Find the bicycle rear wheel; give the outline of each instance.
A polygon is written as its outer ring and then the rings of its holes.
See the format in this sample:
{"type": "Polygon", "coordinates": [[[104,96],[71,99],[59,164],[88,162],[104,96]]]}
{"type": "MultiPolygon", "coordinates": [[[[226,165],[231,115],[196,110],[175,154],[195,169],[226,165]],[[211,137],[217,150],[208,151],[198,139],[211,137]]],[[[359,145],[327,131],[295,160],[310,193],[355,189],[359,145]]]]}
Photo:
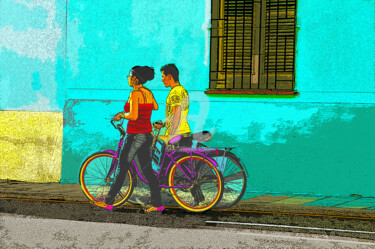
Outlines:
{"type": "MultiPolygon", "coordinates": [[[[119,170],[119,167],[116,168],[115,173],[112,174],[108,180],[105,179],[111,167],[113,159],[113,154],[108,152],[99,152],[91,155],[84,161],[81,167],[79,175],[79,181],[82,189],[86,197],[91,201],[96,201],[101,200],[107,197],[109,191],[119,170]]],[[[123,204],[131,195],[134,187],[134,181],[135,177],[128,171],[123,184],[120,191],[115,198],[114,206],[118,206],[123,204]]]]}
{"type": "Polygon", "coordinates": [[[235,205],[240,201],[244,194],[246,190],[247,182],[247,177],[244,169],[241,163],[239,158],[232,153],[227,151],[222,150],[217,152],[219,154],[213,153],[209,154],[208,156],[216,161],[218,165],[218,170],[223,174],[224,182],[223,196],[221,200],[214,208],[221,209],[226,209],[230,208],[235,205]]]}
{"type": "Polygon", "coordinates": [[[177,161],[178,165],[174,164],[171,168],[168,174],[168,180],[169,186],[173,186],[170,189],[172,196],[179,205],[186,210],[192,212],[203,212],[208,210],[215,206],[221,199],[223,192],[223,179],[221,174],[211,162],[199,156],[189,156],[184,157],[177,161]]]}

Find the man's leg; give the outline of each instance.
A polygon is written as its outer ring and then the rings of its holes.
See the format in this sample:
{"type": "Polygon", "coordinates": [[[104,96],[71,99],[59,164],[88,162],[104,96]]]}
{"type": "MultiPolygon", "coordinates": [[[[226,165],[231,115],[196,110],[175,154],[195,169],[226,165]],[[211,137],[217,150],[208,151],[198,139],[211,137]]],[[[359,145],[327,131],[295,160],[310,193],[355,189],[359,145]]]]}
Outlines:
{"type": "MultiPolygon", "coordinates": [[[[200,186],[194,185],[191,190],[191,193],[194,198],[194,201],[196,204],[197,205],[201,202],[205,200],[205,198],[203,194],[200,186]]],[[[178,143],[178,148],[191,148],[193,144],[193,140],[192,136],[182,136],[179,142],[178,143]]],[[[194,170],[198,170],[196,164],[194,167],[194,170]]]]}
{"type": "Polygon", "coordinates": [[[192,140],[193,142],[192,136],[186,137],[182,136],[179,142],[178,143],[178,147],[181,148],[182,148],[186,147],[191,148],[193,144],[192,140]]]}
{"type": "MultiPolygon", "coordinates": [[[[191,190],[191,193],[194,199],[194,201],[196,204],[197,205],[201,202],[205,200],[205,197],[201,189],[201,186],[199,185],[194,185],[191,190]]],[[[196,173],[202,170],[202,166],[203,167],[205,163],[203,161],[199,160],[193,160],[193,168],[195,173],[196,173]]]]}

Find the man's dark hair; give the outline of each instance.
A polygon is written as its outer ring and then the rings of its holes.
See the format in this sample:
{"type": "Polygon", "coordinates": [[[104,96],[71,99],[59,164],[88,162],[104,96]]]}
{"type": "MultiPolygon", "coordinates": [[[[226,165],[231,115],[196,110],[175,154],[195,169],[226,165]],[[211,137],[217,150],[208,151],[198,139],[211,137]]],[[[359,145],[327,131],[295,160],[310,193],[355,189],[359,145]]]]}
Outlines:
{"type": "Polygon", "coordinates": [[[176,64],[169,64],[162,66],[160,70],[164,75],[168,76],[166,75],[171,75],[173,78],[175,82],[179,82],[179,72],[176,66],[174,65],[176,64]]]}

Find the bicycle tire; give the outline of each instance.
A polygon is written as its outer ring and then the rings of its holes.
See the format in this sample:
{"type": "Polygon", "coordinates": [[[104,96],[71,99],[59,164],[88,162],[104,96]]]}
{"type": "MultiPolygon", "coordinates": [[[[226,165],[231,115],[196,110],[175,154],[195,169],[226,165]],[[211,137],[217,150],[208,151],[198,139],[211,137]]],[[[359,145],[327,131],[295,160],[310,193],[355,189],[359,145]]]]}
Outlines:
{"type": "Polygon", "coordinates": [[[238,157],[232,153],[228,151],[221,150],[217,152],[206,155],[215,160],[218,164],[218,170],[222,173],[224,180],[223,196],[221,200],[214,208],[221,209],[228,209],[232,207],[238,203],[242,198],[245,193],[247,185],[247,178],[245,170],[240,161],[238,157]]]}
{"type": "MultiPolygon", "coordinates": [[[[98,152],[89,156],[82,164],[79,175],[79,181],[81,188],[86,196],[90,201],[95,202],[99,200],[103,200],[107,195],[109,191],[111,185],[115,179],[115,175],[112,176],[110,181],[106,183],[105,179],[110,169],[113,158],[113,154],[109,152],[98,152]]],[[[122,187],[120,191],[116,196],[113,206],[119,206],[123,204],[131,195],[133,191],[135,183],[135,178],[133,174],[129,170],[122,187]]],[[[115,174],[117,174],[119,168],[116,168],[115,174]]]]}
{"type": "Polygon", "coordinates": [[[168,182],[169,186],[176,186],[181,185],[192,186],[189,188],[170,188],[171,195],[179,205],[184,209],[190,212],[204,212],[214,207],[220,200],[223,194],[223,178],[221,174],[210,161],[200,156],[192,156],[188,155],[178,160],[170,169],[168,173],[168,182]],[[195,170],[199,166],[205,169],[197,171],[201,172],[194,177],[190,174],[191,180],[188,179],[185,174],[188,174],[188,170],[193,163],[195,170]],[[195,163],[194,165],[192,160],[196,160],[195,163]],[[206,191],[204,194],[202,190],[206,191]],[[205,185],[203,189],[203,184],[205,185]],[[190,165],[186,165],[190,163],[190,165]]]}

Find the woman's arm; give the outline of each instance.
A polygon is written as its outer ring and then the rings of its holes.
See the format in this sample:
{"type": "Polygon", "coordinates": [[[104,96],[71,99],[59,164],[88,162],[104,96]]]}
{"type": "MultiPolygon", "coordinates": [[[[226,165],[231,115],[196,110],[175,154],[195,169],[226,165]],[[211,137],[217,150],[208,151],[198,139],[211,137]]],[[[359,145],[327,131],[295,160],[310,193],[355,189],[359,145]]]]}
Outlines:
{"type": "Polygon", "coordinates": [[[120,121],[121,119],[121,117],[122,119],[125,114],[124,110],[123,112],[120,112],[116,114],[113,118],[114,121],[120,121]]]}
{"type": "Polygon", "coordinates": [[[153,110],[158,110],[158,105],[153,95],[152,105],[153,103],[153,110]]]}
{"type": "Polygon", "coordinates": [[[131,96],[129,101],[130,107],[130,113],[126,115],[125,116],[125,112],[121,112],[117,114],[116,115],[113,119],[116,121],[118,121],[122,118],[132,120],[137,120],[138,118],[138,106],[139,102],[140,94],[139,92],[134,91],[129,95],[131,96]]]}
{"type": "Polygon", "coordinates": [[[142,94],[137,91],[132,91],[130,95],[130,113],[126,115],[121,116],[126,119],[133,120],[137,120],[138,118],[138,108],[139,100],[142,94]]]}
{"type": "Polygon", "coordinates": [[[152,110],[158,110],[158,105],[153,94],[151,90],[145,87],[142,87],[145,89],[150,93],[152,100],[153,107],[152,110]]]}

